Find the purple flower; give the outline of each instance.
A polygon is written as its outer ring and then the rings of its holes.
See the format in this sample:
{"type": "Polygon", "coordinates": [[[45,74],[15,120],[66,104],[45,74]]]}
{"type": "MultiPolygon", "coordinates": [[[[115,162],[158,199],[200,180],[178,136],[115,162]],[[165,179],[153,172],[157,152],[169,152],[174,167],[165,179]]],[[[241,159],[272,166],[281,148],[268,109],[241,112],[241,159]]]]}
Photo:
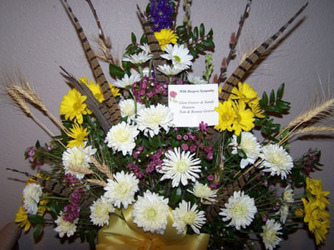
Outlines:
{"type": "Polygon", "coordinates": [[[189,139],[188,135],[184,135],[183,138],[183,140],[187,141],[189,139]]]}
{"type": "Polygon", "coordinates": [[[206,132],[207,130],[207,128],[208,124],[203,122],[202,120],[201,123],[199,125],[200,129],[202,132],[206,132]]]}
{"type": "Polygon", "coordinates": [[[189,150],[187,149],[189,148],[187,144],[182,144],[181,147],[183,151],[189,150]]]}
{"type": "Polygon", "coordinates": [[[176,138],[178,139],[176,140],[181,140],[182,138],[182,137],[179,133],[176,138]]]}
{"type": "Polygon", "coordinates": [[[190,146],[190,152],[192,152],[192,153],[196,151],[197,149],[197,145],[194,144],[190,146]]]}
{"type": "Polygon", "coordinates": [[[171,27],[173,20],[174,9],[171,0],[151,0],[150,3],[150,13],[149,11],[150,20],[153,24],[153,28],[152,26],[153,31],[159,31],[162,29],[168,29],[171,27]]]}
{"type": "Polygon", "coordinates": [[[207,179],[210,181],[213,181],[214,180],[214,176],[212,175],[208,175],[207,179]]]}

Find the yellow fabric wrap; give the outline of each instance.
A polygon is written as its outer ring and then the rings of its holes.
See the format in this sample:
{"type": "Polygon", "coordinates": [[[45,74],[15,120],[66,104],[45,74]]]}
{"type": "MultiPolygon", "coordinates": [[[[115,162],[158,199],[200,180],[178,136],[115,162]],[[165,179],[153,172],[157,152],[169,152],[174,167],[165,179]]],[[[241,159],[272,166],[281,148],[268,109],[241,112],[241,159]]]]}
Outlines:
{"type": "Polygon", "coordinates": [[[177,230],[172,227],[174,220],[169,208],[169,215],[167,218],[168,222],[165,231],[163,235],[145,232],[135,224],[134,225],[132,214],[132,206],[129,206],[129,208],[121,211],[125,219],[125,220],[114,214],[110,216],[109,224],[98,231],[98,243],[96,246],[96,250],[189,250],[203,250],[207,249],[209,238],[209,234],[187,235],[185,231],[181,234],[177,234],[177,230]]]}

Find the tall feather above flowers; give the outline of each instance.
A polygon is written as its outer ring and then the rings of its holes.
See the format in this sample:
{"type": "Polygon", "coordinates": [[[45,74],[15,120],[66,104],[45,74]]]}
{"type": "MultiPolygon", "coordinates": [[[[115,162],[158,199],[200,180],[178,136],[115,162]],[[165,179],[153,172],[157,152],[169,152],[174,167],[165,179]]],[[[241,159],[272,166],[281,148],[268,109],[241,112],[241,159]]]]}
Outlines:
{"type": "Polygon", "coordinates": [[[157,40],[151,27],[137,4],[138,14],[139,18],[143,26],[144,31],[147,38],[148,44],[150,48],[150,50],[153,56],[152,58],[153,62],[155,78],[156,79],[158,83],[164,83],[168,81],[168,77],[156,69],[161,65],[167,64],[167,61],[163,58],[160,56],[165,53],[162,51],[158,41],[157,40]]]}
{"type": "MultiPolygon", "coordinates": [[[[99,85],[104,98],[105,99],[102,104],[103,108],[102,112],[103,116],[109,125],[116,124],[119,122],[120,116],[120,110],[118,104],[116,100],[112,94],[111,90],[96,56],[93,51],[87,38],[77,18],[74,14],[71,8],[66,0],[62,0],[63,3],[74,25],[80,39],[80,41],[84,50],[89,63],[96,81],[99,85]]],[[[101,106],[98,103],[97,106],[101,106]]],[[[104,121],[102,122],[99,123],[105,123],[104,121]]],[[[82,89],[78,89],[79,91],[82,89]]],[[[87,93],[81,93],[86,94],[87,93]]],[[[97,102],[97,100],[94,101],[97,102]]]]}
{"type": "Polygon", "coordinates": [[[240,82],[244,76],[253,66],[261,57],[268,49],[273,42],[284,32],[287,28],[304,10],[307,7],[308,3],[301,7],[295,15],[286,23],[272,36],[264,42],[251,53],[237,68],[232,74],[225,82],[222,87],[221,94],[220,92],[219,99],[222,101],[227,101],[230,95],[233,88],[237,86],[238,82],[240,82]]]}

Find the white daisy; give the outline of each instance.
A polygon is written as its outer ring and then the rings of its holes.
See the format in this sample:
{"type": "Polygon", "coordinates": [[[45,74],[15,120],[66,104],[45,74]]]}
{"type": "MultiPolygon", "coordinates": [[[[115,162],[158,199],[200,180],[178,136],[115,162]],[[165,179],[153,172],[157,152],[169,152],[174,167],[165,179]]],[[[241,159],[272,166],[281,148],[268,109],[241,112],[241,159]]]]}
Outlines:
{"type": "Polygon", "coordinates": [[[164,74],[168,76],[174,76],[178,74],[184,70],[185,70],[184,68],[176,67],[171,67],[170,65],[164,64],[165,65],[160,65],[157,67],[157,71],[158,70],[164,74]]]}
{"type": "MultiPolygon", "coordinates": [[[[128,117],[128,122],[129,122],[134,119],[135,115],[135,103],[133,99],[125,99],[127,100],[122,100],[119,102],[119,106],[121,111],[121,116],[124,117],[128,117]]],[[[137,113],[142,109],[146,107],[142,104],[137,102],[137,113]]]]}
{"type": "Polygon", "coordinates": [[[234,149],[231,154],[237,154],[237,149],[242,149],[245,153],[247,157],[246,159],[242,159],[240,163],[240,168],[243,169],[250,163],[253,164],[258,157],[259,157],[261,149],[260,144],[258,143],[256,138],[252,133],[248,132],[242,132],[241,135],[241,140],[239,145],[238,146],[237,140],[237,136],[233,135],[232,140],[232,141],[229,145],[233,147],[234,147],[234,149]]]}
{"type": "Polygon", "coordinates": [[[249,195],[244,195],[244,191],[237,191],[239,192],[234,192],[233,196],[229,197],[228,201],[229,202],[225,204],[226,209],[221,209],[221,213],[218,214],[222,216],[224,216],[223,221],[227,221],[231,219],[231,222],[227,225],[229,226],[233,226],[238,230],[240,230],[240,227],[246,228],[246,226],[250,225],[252,221],[254,218],[254,216],[257,212],[257,208],[256,208],[254,199],[248,196],[249,195]]]}
{"type": "Polygon", "coordinates": [[[126,73],[124,76],[121,80],[117,80],[113,85],[119,88],[125,88],[130,87],[136,82],[140,81],[141,78],[139,73],[133,73],[135,74],[131,74],[130,78],[126,73]]]}
{"type": "Polygon", "coordinates": [[[277,245],[278,245],[281,240],[282,239],[277,236],[282,234],[282,233],[278,231],[281,230],[281,225],[277,222],[276,222],[273,219],[267,220],[265,225],[263,227],[262,225],[263,233],[260,234],[261,236],[266,249],[273,250],[273,248],[277,245]]]}
{"type": "Polygon", "coordinates": [[[114,176],[114,180],[112,180],[108,179],[108,183],[107,184],[104,188],[106,191],[104,195],[105,198],[109,201],[115,206],[119,208],[120,208],[122,204],[124,208],[127,209],[128,205],[133,203],[134,200],[135,202],[134,196],[135,194],[139,189],[138,185],[139,181],[132,173],[129,174],[122,171],[120,173],[116,173],[114,176]]]}
{"type": "Polygon", "coordinates": [[[73,236],[76,231],[77,226],[76,225],[79,219],[79,218],[74,219],[73,223],[72,223],[68,221],[64,221],[62,217],[62,212],[61,212],[57,219],[56,218],[55,222],[57,225],[57,226],[54,230],[60,234],[58,235],[62,238],[66,233],[67,237],[73,236]]]}
{"type": "Polygon", "coordinates": [[[285,191],[283,193],[283,201],[286,203],[293,203],[294,201],[293,195],[293,191],[290,186],[289,184],[285,189],[285,191]]]}
{"type": "Polygon", "coordinates": [[[111,203],[108,202],[105,197],[102,197],[97,200],[93,202],[93,203],[90,207],[91,214],[90,215],[91,222],[95,225],[102,227],[102,226],[110,224],[109,223],[109,214],[115,211],[115,210],[111,203]]]}
{"type": "Polygon", "coordinates": [[[192,75],[193,74],[188,73],[187,76],[189,82],[193,84],[206,84],[209,83],[202,78],[201,77],[192,75]]]}
{"type": "Polygon", "coordinates": [[[168,198],[164,199],[164,197],[157,195],[159,194],[152,193],[148,190],[142,195],[144,196],[139,196],[137,202],[133,206],[133,210],[132,215],[134,219],[133,221],[137,226],[142,228],[146,232],[148,231],[154,233],[163,234],[167,224],[167,218],[169,214],[168,209],[168,198]]]}
{"type": "Polygon", "coordinates": [[[160,56],[166,59],[172,61],[174,67],[185,69],[188,69],[192,64],[192,62],[193,56],[189,54],[189,50],[183,45],[175,45],[168,44],[165,49],[164,51],[168,54],[164,54],[160,56]]]}
{"type": "Polygon", "coordinates": [[[213,190],[206,184],[202,184],[198,182],[196,182],[194,186],[192,192],[191,190],[187,190],[195,196],[201,199],[201,201],[205,200],[213,202],[216,200],[214,199],[218,196],[216,194],[217,190],[213,190]]]}
{"type": "Polygon", "coordinates": [[[122,61],[127,61],[137,65],[139,64],[139,65],[144,63],[152,58],[152,54],[149,54],[145,52],[139,52],[138,54],[130,55],[123,57],[122,61]]]}
{"type": "Polygon", "coordinates": [[[151,53],[149,45],[146,43],[142,44],[144,45],[138,45],[139,48],[143,50],[142,51],[148,54],[150,54],[151,53]]]}
{"type": "Polygon", "coordinates": [[[279,212],[280,216],[280,222],[284,224],[285,224],[286,220],[288,215],[289,209],[288,205],[284,204],[281,204],[279,212]]]}
{"type": "Polygon", "coordinates": [[[164,174],[161,179],[161,181],[167,179],[172,179],[172,187],[179,187],[180,183],[184,186],[188,184],[188,179],[195,182],[197,177],[198,179],[200,175],[196,174],[201,172],[200,159],[197,158],[193,159],[195,153],[190,155],[190,151],[185,152],[184,150],[181,154],[180,148],[174,148],[174,151],[170,150],[165,154],[165,158],[163,161],[162,167],[160,172],[164,174]]]}
{"type": "Polygon", "coordinates": [[[277,175],[277,176],[281,175],[281,179],[285,179],[290,172],[293,167],[293,161],[290,155],[285,151],[283,147],[276,144],[271,144],[264,146],[262,149],[262,153],[260,156],[264,161],[261,167],[265,167],[264,172],[270,172],[272,176],[277,175]]]}
{"type": "Polygon", "coordinates": [[[23,206],[26,210],[28,214],[36,214],[38,210],[38,204],[43,193],[40,185],[32,183],[29,183],[23,190],[23,196],[24,202],[23,206]]]}
{"type": "Polygon", "coordinates": [[[121,151],[124,156],[128,153],[132,156],[132,151],[135,147],[136,146],[135,141],[136,138],[139,133],[137,126],[134,126],[130,125],[123,121],[123,122],[111,127],[111,128],[107,134],[105,141],[106,142],[108,147],[112,148],[115,151],[121,151]]]}
{"type": "Polygon", "coordinates": [[[176,228],[178,232],[178,234],[180,234],[185,230],[187,225],[190,225],[193,230],[196,234],[200,234],[199,228],[200,229],[206,221],[205,215],[203,211],[199,211],[197,210],[197,206],[195,203],[191,208],[191,204],[190,202],[182,201],[179,205],[179,207],[172,211],[173,216],[175,221],[172,226],[176,228]]]}
{"type": "Polygon", "coordinates": [[[139,130],[144,131],[144,135],[148,137],[148,133],[151,137],[158,134],[160,130],[160,126],[161,127],[167,132],[169,131],[169,127],[173,125],[172,123],[173,119],[173,114],[170,109],[166,106],[159,104],[156,106],[152,105],[148,108],[141,109],[138,113],[138,116],[136,120],[138,127],[139,130]]]}
{"type": "Polygon", "coordinates": [[[74,175],[80,180],[83,178],[85,174],[81,172],[77,172],[74,170],[84,168],[89,169],[89,164],[91,161],[90,156],[94,155],[96,153],[96,149],[94,149],[90,146],[84,147],[84,148],[80,145],[79,147],[75,146],[71,148],[69,148],[63,153],[62,158],[63,163],[65,171],[65,173],[69,173],[74,175]]]}

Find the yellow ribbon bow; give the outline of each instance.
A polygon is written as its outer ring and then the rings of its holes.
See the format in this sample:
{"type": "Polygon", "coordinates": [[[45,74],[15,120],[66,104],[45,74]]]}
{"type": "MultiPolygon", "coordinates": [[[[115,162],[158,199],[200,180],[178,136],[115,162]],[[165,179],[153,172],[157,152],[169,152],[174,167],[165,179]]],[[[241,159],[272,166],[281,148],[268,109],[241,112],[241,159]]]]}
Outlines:
{"type": "Polygon", "coordinates": [[[176,229],[172,227],[174,221],[170,208],[169,211],[169,215],[167,218],[168,222],[164,234],[162,235],[145,232],[135,224],[134,225],[132,214],[132,206],[125,210],[122,210],[124,220],[119,216],[114,214],[110,216],[109,224],[98,231],[98,243],[96,246],[96,250],[189,250],[203,250],[207,249],[209,238],[209,234],[189,235],[186,234],[186,230],[181,234],[177,234],[176,229]]]}

